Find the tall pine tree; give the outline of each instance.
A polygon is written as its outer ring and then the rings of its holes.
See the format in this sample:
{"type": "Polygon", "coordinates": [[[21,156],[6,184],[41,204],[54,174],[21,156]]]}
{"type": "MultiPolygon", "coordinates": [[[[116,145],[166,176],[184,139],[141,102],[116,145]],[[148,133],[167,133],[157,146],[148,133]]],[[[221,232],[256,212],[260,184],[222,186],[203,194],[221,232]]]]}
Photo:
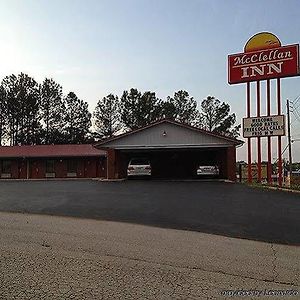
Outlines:
{"type": "Polygon", "coordinates": [[[41,86],[41,99],[40,108],[43,125],[43,143],[48,144],[55,144],[62,143],[64,139],[63,133],[63,129],[62,125],[65,111],[65,107],[63,101],[62,87],[52,79],[48,79],[46,78],[41,86]]]}
{"type": "Polygon", "coordinates": [[[239,135],[240,124],[235,126],[234,125],[236,121],[236,117],[234,113],[230,114],[230,105],[217,99],[211,96],[209,96],[201,102],[202,114],[202,125],[205,129],[218,133],[234,137],[240,136],[239,135]]]}
{"type": "Polygon", "coordinates": [[[98,101],[95,109],[93,114],[96,132],[97,137],[102,138],[100,139],[112,137],[115,133],[121,129],[122,127],[120,119],[120,105],[118,97],[112,94],[110,94],[98,101]]]}
{"type": "Polygon", "coordinates": [[[91,115],[88,109],[88,103],[83,101],[78,98],[74,92],[71,92],[65,97],[64,102],[66,109],[64,118],[65,142],[70,143],[84,143],[88,142],[88,138],[89,130],[91,126],[91,115]]]}
{"type": "Polygon", "coordinates": [[[190,97],[188,92],[183,90],[175,92],[173,97],[168,97],[166,102],[162,103],[162,113],[166,118],[173,119],[180,122],[189,124],[193,125],[197,125],[199,122],[200,115],[197,108],[197,104],[196,100],[192,97],[190,97]]]}
{"type": "Polygon", "coordinates": [[[136,89],[131,88],[130,91],[124,91],[121,100],[121,119],[126,128],[132,129],[136,129],[142,127],[151,123],[155,121],[160,118],[161,112],[161,100],[157,98],[154,92],[146,92],[142,94],[136,89]]]}
{"type": "Polygon", "coordinates": [[[6,94],[4,89],[1,85],[0,87],[0,147],[5,142],[7,130],[7,109],[6,94]]]}
{"type": "Polygon", "coordinates": [[[2,86],[6,99],[7,124],[8,134],[8,138],[11,145],[35,144],[40,142],[40,132],[41,128],[39,110],[39,85],[35,80],[26,74],[21,73],[17,76],[13,74],[4,78],[2,82],[2,86]]]}

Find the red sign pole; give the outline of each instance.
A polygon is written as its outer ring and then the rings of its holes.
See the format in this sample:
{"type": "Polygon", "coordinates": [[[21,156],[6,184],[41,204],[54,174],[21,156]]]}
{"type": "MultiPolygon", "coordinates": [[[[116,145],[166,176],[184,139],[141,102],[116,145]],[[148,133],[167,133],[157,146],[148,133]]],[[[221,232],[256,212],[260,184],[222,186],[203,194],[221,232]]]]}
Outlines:
{"type": "MultiPolygon", "coordinates": [[[[278,183],[281,188],[282,184],[282,180],[283,182],[282,173],[282,152],[281,154],[282,149],[281,140],[281,136],[278,136],[278,183]]],[[[277,78],[277,112],[279,116],[281,113],[281,93],[280,78],[277,78]]]]}
{"type": "MultiPolygon", "coordinates": [[[[267,148],[268,153],[267,154],[268,158],[267,173],[267,180],[268,184],[271,184],[272,182],[272,157],[271,138],[269,135],[267,138],[268,146],[268,150],[267,148]]],[[[271,114],[271,106],[270,87],[270,79],[267,79],[267,116],[270,116],[271,114]]]]}
{"type": "MultiPolygon", "coordinates": [[[[261,137],[257,137],[257,169],[258,183],[261,183],[261,137]]],[[[260,117],[260,85],[260,81],[257,81],[257,117],[260,117]]]]}
{"type": "MultiPolygon", "coordinates": [[[[248,183],[252,183],[252,165],[251,148],[251,138],[248,138],[248,144],[247,142],[248,148],[248,183]]],[[[249,118],[251,113],[250,94],[250,82],[247,82],[247,90],[246,88],[247,96],[247,117],[249,118]]]]}

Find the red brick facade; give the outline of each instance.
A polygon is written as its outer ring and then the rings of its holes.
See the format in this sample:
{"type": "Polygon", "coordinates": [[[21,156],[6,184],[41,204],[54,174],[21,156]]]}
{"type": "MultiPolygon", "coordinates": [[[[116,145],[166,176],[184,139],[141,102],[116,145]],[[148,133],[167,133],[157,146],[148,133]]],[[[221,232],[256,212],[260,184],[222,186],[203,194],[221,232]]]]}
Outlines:
{"type": "Polygon", "coordinates": [[[43,145],[41,146],[26,146],[0,147],[0,178],[25,179],[59,178],[102,178],[106,177],[106,153],[95,148],[91,145],[43,145]]]}
{"type": "Polygon", "coordinates": [[[228,167],[227,168],[227,179],[231,180],[232,181],[236,181],[236,150],[235,146],[233,146],[227,148],[227,155],[226,159],[228,167]]]}
{"type": "Polygon", "coordinates": [[[1,166],[0,173],[1,178],[24,179],[60,178],[102,178],[106,177],[106,158],[104,157],[101,158],[97,157],[84,157],[68,158],[62,157],[64,158],[57,158],[53,159],[51,158],[13,159],[1,159],[0,162],[1,166]],[[53,161],[54,168],[53,171],[55,172],[46,172],[46,167],[47,161],[53,161]],[[2,166],[3,162],[9,162],[10,166],[10,171],[3,174],[2,166]],[[74,165],[76,166],[76,170],[73,172],[69,172],[68,167],[68,160],[72,160],[74,165]]]}

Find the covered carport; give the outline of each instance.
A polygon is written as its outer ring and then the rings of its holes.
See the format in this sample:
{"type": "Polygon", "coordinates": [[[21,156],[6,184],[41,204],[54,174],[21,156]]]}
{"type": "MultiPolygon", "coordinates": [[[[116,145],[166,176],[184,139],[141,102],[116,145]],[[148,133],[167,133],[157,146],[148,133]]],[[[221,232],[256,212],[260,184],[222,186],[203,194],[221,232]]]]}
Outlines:
{"type": "Polygon", "coordinates": [[[223,136],[184,124],[169,120],[162,120],[142,128],[108,139],[97,144],[96,147],[107,151],[107,179],[119,179],[127,177],[127,167],[130,159],[138,157],[149,158],[152,166],[152,178],[195,178],[198,165],[218,165],[220,170],[219,178],[234,180],[236,179],[235,165],[236,159],[236,146],[241,144],[241,141],[231,138],[223,136]]]}

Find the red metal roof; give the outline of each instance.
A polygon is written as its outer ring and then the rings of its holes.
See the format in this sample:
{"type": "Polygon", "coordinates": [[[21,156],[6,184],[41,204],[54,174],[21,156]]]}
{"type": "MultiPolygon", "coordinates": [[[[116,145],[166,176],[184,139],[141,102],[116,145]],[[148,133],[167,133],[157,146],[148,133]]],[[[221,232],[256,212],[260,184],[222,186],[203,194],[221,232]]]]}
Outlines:
{"type": "Polygon", "coordinates": [[[0,158],[30,157],[71,157],[102,156],[106,156],[106,152],[102,150],[96,149],[93,145],[89,144],[68,144],[64,145],[34,145],[12,146],[0,146],[0,158]]]}

